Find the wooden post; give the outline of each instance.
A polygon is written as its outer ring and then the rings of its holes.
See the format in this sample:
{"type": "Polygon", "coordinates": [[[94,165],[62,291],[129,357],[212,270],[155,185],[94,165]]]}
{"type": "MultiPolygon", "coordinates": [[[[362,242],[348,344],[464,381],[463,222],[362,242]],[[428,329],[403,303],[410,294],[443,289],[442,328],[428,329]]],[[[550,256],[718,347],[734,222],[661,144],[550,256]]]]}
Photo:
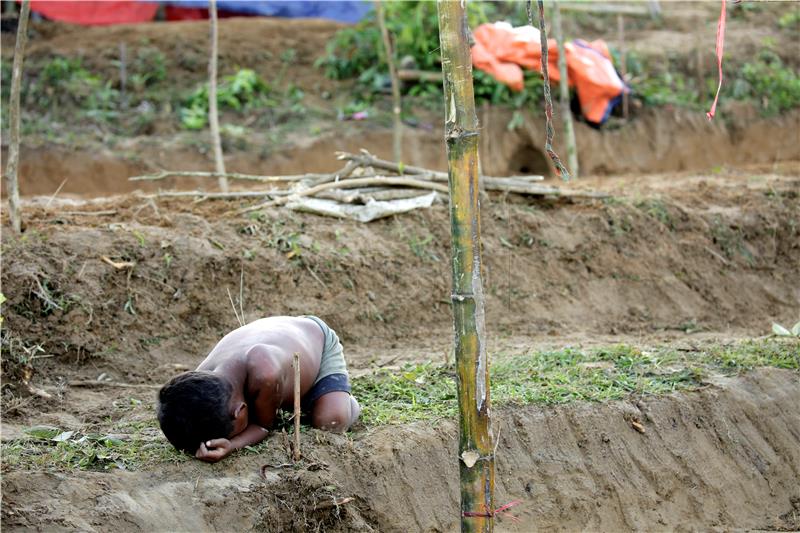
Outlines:
{"type": "MultiPolygon", "coordinates": [[[[625,81],[627,67],[626,66],[625,41],[625,27],[624,14],[618,12],[617,17],[618,34],[620,58],[620,71],[623,81],[625,81]]],[[[623,116],[626,121],[629,116],[629,100],[627,91],[623,91],[623,116]]]]}
{"type": "Polygon", "coordinates": [[[562,24],[560,7],[558,2],[554,2],[553,19],[553,27],[558,49],[558,64],[560,79],[559,83],[561,111],[563,117],[567,147],[567,160],[570,172],[573,178],[577,178],[579,174],[579,166],[573,120],[570,107],[567,63],[562,24]]]}
{"type": "MultiPolygon", "coordinates": [[[[218,45],[218,26],[216,0],[209,0],[210,35],[211,49],[209,63],[209,88],[208,92],[209,104],[209,122],[215,159],[216,171],[217,174],[225,174],[225,167],[222,150],[219,126],[217,98],[217,67],[218,45]]],[[[224,192],[228,192],[228,185],[227,178],[221,176],[218,181],[220,189],[224,192]]]]}
{"type": "Polygon", "coordinates": [[[13,65],[9,107],[9,140],[8,161],[6,169],[6,184],[8,199],[10,220],[13,231],[19,234],[21,230],[21,222],[18,177],[20,134],[20,99],[23,63],[27,38],[27,25],[29,17],[30,7],[30,0],[23,0],[19,15],[13,65]]]}
{"type": "Polygon", "coordinates": [[[293,355],[294,381],[294,442],[293,457],[294,461],[299,461],[301,457],[300,444],[300,425],[301,411],[300,388],[300,354],[296,352],[293,355]]]}
{"type": "Polygon", "coordinates": [[[375,5],[378,22],[382,36],[386,61],[388,66],[391,83],[393,110],[393,156],[395,161],[399,163],[402,162],[402,120],[401,116],[402,108],[398,75],[396,70],[394,49],[385,20],[385,14],[382,0],[376,0],[375,5]]]}
{"type": "Polygon", "coordinates": [[[455,350],[460,420],[459,452],[461,499],[461,532],[491,532],[493,528],[494,506],[494,459],[492,435],[490,429],[490,390],[488,360],[485,341],[484,298],[482,293],[478,172],[478,150],[479,130],[475,110],[470,49],[468,39],[468,26],[463,2],[450,0],[439,0],[437,4],[444,83],[445,131],[449,173],[452,267],[452,304],[455,334],[455,350]]]}

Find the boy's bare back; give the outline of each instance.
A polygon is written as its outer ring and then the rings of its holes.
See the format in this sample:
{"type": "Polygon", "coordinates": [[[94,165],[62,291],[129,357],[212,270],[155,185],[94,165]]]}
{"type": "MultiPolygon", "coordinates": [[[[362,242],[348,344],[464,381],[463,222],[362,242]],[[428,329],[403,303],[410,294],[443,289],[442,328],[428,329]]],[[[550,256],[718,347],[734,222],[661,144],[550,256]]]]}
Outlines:
{"type": "Polygon", "coordinates": [[[346,431],[359,416],[360,408],[357,401],[351,396],[346,367],[338,337],[320,318],[279,316],[261,319],[236,329],[221,339],[195,371],[179,375],[162,388],[159,394],[159,421],[165,434],[176,447],[194,453],[197,458],[211,462],[219,461],[233,451],[259,442],[265,438],[280,409],[292,407],[294,395],[293,353],[300,354],[301,393],[314,426],[332,431],[346,431]]]}

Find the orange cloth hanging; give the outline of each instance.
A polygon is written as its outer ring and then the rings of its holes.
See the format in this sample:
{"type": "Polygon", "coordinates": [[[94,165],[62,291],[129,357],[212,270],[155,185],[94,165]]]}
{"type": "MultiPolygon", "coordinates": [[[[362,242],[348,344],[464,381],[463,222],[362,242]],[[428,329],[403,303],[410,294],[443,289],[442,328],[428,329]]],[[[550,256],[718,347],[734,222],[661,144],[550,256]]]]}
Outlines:
{"type": "MultiPolygon", "coordinates": [[[[541,47],[538,30],[529,26],[513,28],[508,23],[499,23],[479,25],[473,33],[475,43],[471,49],[473,66],[486,72],[515,91],[521,91],[524,85],[522,67],[531,70],[541,71],[541,47]]],[[[565,45],[569,85],[575,87],[583,116],[590,122],[601,123],[606,120],[616,102],[627,88],[614,69],[608,48],[604,41],[598,40],[588,43],[584,41],[576,40],[565,45]]],[[[551,80],[559,81],[557,45],[555,39],[548,39],[548,58],[551,80]]]]}

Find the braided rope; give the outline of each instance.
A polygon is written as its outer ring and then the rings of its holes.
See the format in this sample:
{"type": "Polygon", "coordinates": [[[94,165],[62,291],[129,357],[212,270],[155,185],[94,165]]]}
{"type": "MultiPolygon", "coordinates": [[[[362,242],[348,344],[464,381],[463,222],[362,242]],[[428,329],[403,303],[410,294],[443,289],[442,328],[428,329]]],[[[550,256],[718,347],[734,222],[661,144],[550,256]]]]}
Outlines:
{"type": "MultiPolygon", "coordinates": [[[[557,174],[567,181],[570,179],[569,173],[552,147],[552,142],[554,137],[553,116],[553,109],[548,64],[548,49],[545,25],[543,0],[537,0],[539,15],[539,26],[541,41],[541,57],[542,73],[544,80],[544,90],[546,125],[546,135],[545,150],[555,165],[557,174]]],[[[533,17],[532,13],[531,0],[527,1],[527,14],[530,26],[533,26],[533,17]]]]}

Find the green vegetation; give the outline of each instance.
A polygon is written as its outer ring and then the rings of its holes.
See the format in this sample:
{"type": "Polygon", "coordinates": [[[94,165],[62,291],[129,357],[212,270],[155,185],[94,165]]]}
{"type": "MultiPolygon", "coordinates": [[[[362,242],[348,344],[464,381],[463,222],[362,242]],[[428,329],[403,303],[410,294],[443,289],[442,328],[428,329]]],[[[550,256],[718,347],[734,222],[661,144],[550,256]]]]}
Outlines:
{"type": "MultiPolygon", "coordinates": [[[[328,44],[325,55],[316,62],[330,79],[357,79],[358,92],[355,104],[371,101],[388,86],[388,69],[382,51],[382,42],[380,32],[372,14],[357,25],[340,30],[328,44]]],[[[385,5],[387,26],[395,42],[396,54],[403,66],[426,71],[441,72],[436,2],[390,2],[385,5]]],[[[476,103],[487,102],[509,106],[519,109],[530,109],[541,99],[541,75],[527,71],[525,77],[526,90],[516,93],[483,72],[475,70],[473,73],[476,103]]],[[[524,3],[509,3],[473,2],[466,5],[471,28],[483,23],[503,19],[512,21],[516,25],[527,24],[524,3]]],[[[442,83],[438,81],[414,83],[405,89],[409,97],[420,97],[422,101],[433,106],[441,105],[442,83]]]]}
{"type": "MultiPolygon", "coordinates": [[[[715,345],[693,351],[678,350],[668,347],[646,350],[627,345],[620,345],[588,350],[573,348],[534,352],[514,357],[499,354],[492,363],[492,400],[495,406],[536,404],[551,405],[579,401],[598,402],[623,399],[632,395],[655,395],[700,388],[708,377],[716,375],[735,375],[755,367],[775,367],[800,371],[800,344],[792,337],[777,337],[724,345],[715,345]]],[[[3,469],[68,470],[72,469],[105,470],[113,468],[134,469],[187,460],[188,456],[175,451],[160,433],[151,402],[132,397],[112,402],[113,412],[101,425],[104,429],[74,430],[52,427],[30,427],[25,438],[2,443],[3,469]]],[[[353,379],[353,392],[363,407],[362,422],[369,426],[456,417],[457,405],[454,367],[423,363],[409,364],[399,371],[378,370],[375,374],[353,379]]],[[[244,453],[263,451],[270,443],[263,443],[244,453]]]]}
{"type": "MultiPolygon", "coordinates": [[[[285,113],[303,114],[304,110],[301,103],[304,95],[302,91],[292,85],[282,92],[277,91],[263,80],[252,69],[241,69],[235,74],[224,77],[217,90],[217,99],[220,109],[228,109],[238,111],[251,111],[255,109],[283,109],[285,113]]],[[[208,114],[208,84],[206,83],[196,89],[184,102],[180,109],[181,123],[187,129],[201,129],[207,126],[208,114]]]]}
{"type": "Polygon", "coordinates": [[[756,61],[745,63],[741,69],[739,76],[733,83],[732,96],[737,99],[750,99],[757,103],[766,115],[773,115],[795,107],[800,106],[800,77],[795,69],[785,66],[779,56],[769,49],[765,49],[759,55],[756,61]]]}
{"type": "MultiPolygon", "coordinates": [[[[716,374],[732,375],[758,366],[768,366],[798,370],[800,366],[800,346],[797,342],[772,339],[744,342],[729,346],[714,346],[694,352],[678,351],[667,347],[648,351],[626,345],[621,345],[593,350],[568,349],[549,351],[536,351],[527,355],[512,357],[498,356],[492,364],[492,400],[495,406],[514,404],[559,404],[574,401],[604,401],[621,399],[630,395],[661,394],[698,388],[706,377],[716,374]]],[[[380,371],[374,376],[354,380],[353,389],[363,407],[363,422],[368,425],[426,420],[455,416],[457,408],[455,377],[453,368],[428,364],[407,365],[400,372],[380,371]]]]}
{"type": "MultiPolygon", "coordinates": [[[[154,419],[116,424],[112,432],[106,433],[67,431],[52,426],[36,426],[26,430],[27,438],[3,443],[3,469],[16,468],[43,470],[69,470],[73,469],[94,470],[106,470],[114,468],[129,470],[156,463],[179,462],[187,460],[188,456],[178,452],[163,438],[154,419]]],[[[131,398],[130,402],[135,405],[142,404],[140,400],[131,398]]]]}

